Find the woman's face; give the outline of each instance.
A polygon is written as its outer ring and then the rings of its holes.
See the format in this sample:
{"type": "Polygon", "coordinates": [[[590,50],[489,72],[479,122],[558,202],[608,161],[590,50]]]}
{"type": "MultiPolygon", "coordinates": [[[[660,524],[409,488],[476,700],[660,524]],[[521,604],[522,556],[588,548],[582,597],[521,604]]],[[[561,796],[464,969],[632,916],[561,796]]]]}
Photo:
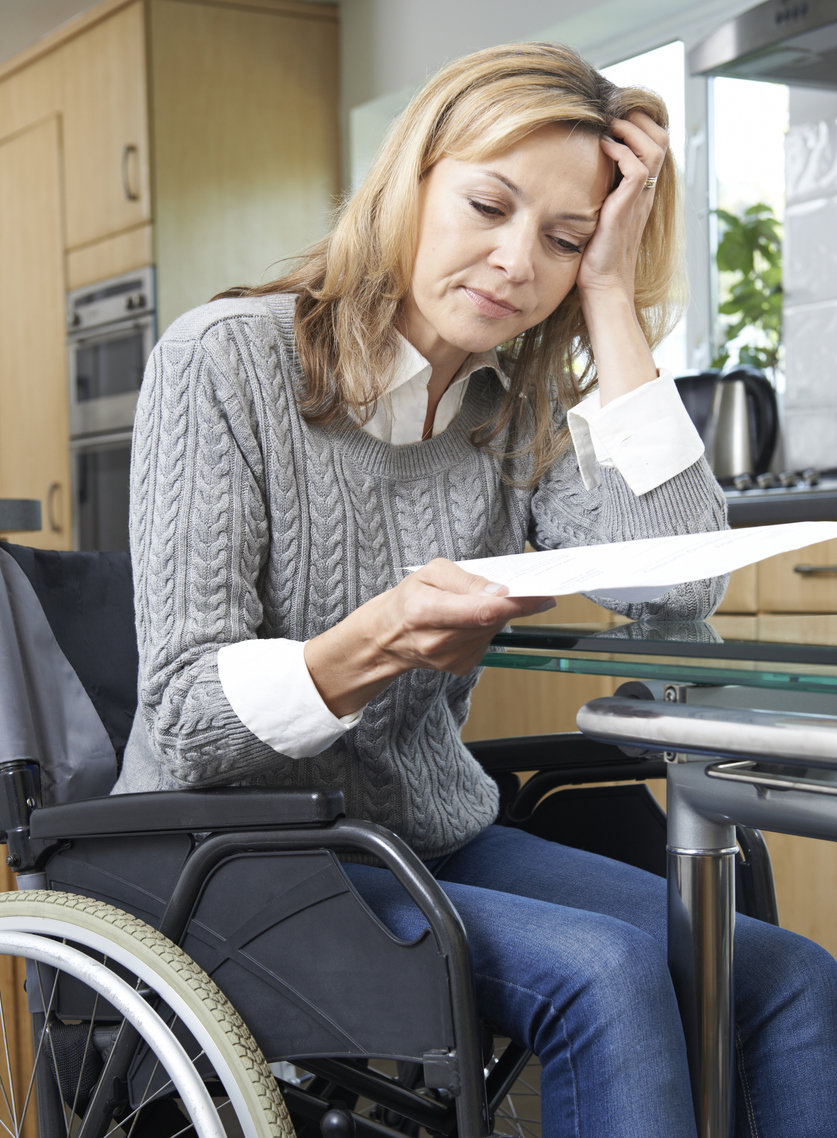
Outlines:
{"type": "Polygon", "coordinates": [[[451,369],[451,378],[468,354],[492,349],[541,321],[564,300],[576,280],[582,254],[596,228],[599,211],[612,183],[613,168],[594,135],[549,124],[498,155],[473,163],[444,157],[426,174],[419,191],[419,237],[410,290],[404,301],[400,330],[436,369],[451,369]]]}

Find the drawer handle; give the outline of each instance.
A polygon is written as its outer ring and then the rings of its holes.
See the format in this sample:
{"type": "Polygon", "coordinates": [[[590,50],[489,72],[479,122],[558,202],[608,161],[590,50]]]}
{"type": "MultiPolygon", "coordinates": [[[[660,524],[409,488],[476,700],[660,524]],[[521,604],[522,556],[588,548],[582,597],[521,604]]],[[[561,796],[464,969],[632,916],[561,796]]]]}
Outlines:
{"type": "Polygon", "coordinates": [[[127,144],[123,147],[122,158],[122,182],[124,195],[127,201],[138,201],[140,198],[140,192],[131,185],[131,158],[138,159],[139,152],[138,147],[134,144],[127,144]]]}
{"type": "Polygon", "coordinates": [[[824,565],[820,566],[807,564],[794,565],[794,572],[804,576],[826,576],[837,575],[837,565],[824,565]]]}

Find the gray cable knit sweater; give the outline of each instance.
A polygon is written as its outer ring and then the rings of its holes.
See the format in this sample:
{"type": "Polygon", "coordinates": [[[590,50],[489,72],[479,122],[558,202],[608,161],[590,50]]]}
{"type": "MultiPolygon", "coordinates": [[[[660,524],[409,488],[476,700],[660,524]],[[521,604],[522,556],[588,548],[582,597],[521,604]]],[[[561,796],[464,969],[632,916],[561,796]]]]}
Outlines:
{"type": "MultiPolygon", "coordinates": [[[[497,789],[459,740],[478,670],[464,677],[418,669],[401,676],[369,705],[359,725],[316,757],[291,761],[257,739],[234,714],[219,683],[216,659],[219,646],[254,636],[309,639],[400,579],[402,568],[440,556],[456,559],[520,552],[527,538],[540,547],[587,544],[724,526],[723,497],[703,460],[639,499],[615,470],[605,470],[598,490],[585,491],[571,450],[534,491],[513,486],[525,477],[526,459],[506,460],[510,481],[503,481],[501,458],[470,443],[470,432],[487,418],[504,393],[493,371],[481,372],[470,382],[461,414],[445,432],[428,442],[394,447],[356,428],[321,428],[304,422],[296,402],[304,383],[294,351],[291,296],[213,302],[183,316],[168,330],[150,360],[140,400],[134,436],[131,531],[140,655],[140,706],[115,792],[220,784],[317,785],[342,789],[349,814],[381,822],[402,835],[423,858],[452,852],[495,818],[497,789]]],[[[678,619],[701,618],[713,610],[724,582],[707,582],[671,590],[662,603],[626,611],[631,617],[661,612],[678,619]]]]}

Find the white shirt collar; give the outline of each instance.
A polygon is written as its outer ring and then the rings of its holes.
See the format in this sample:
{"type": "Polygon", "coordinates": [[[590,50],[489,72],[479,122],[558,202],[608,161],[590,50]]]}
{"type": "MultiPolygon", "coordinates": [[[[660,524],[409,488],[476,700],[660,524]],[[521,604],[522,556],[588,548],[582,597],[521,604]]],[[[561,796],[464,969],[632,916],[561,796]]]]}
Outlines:
{"type": "MultiPolygon", "coordinates": [[[[398,353],[393,364],[389,381],[371,419],[363,424],[363,429],[374,437],[396,445],[408,445],[422,441],[427,408],[427,388],[431,375],[431,365],[412,344],[398,333],[398,353]]],[[[471,376],[481,368],[490,367],[508,391],[509,379],[501,369],[496,351],[492,350],[484,353],[473,354],[467,358],[440,400],[434,417],[433,436],[441,434],[452,422],[460,411],[471,376]]]]}
{"type": "MultiPolygon", "coordinates": [[[[367,434],[399,446],[422,442],[425,418],[428,413],[428,386],[432,369],[421,353],[398,332],[398,350],[387,384],[371,418],[362,425],[367,434]]],[[[433,436],[439,435],[450,426],[461,409],[469,381],[475,372],[482,368],[490,368],[508,391],[509,381],[499,362],[497,352],[493,350],[468,356],[439,402],[433,422],[433,436]]]]}
{"type": "MultiPolygon", "coordinates": [[[[431,365],[411,343],[400,333],[396,333],[398,342],[398,353],[392,368],[391,376],[384,393],[388,395],[406,383],[414,380],[426,384],[430,379],[431,365]]],[[[488,367],[494,370],[504,388],[509,390],[510,380],[501,367],[496,348],[485,352],[472,354],[466,358],[453,380],[448,389],[467,380],[477,370],[488,367]]]]}

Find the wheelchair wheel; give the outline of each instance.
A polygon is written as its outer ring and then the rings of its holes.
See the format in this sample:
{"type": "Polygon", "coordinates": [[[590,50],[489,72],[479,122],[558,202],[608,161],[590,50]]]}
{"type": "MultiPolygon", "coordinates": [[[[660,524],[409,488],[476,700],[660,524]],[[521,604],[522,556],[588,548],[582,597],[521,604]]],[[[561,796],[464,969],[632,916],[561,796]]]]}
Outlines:
{"type": "MultiPolygon", "coordinates": [[[[497,1134],[507,1135],[511,1138],[541,1138],[541,1098],[540,1087],[541,1065],[536,1056],[530,1055],[528,1062],[496,1109],[494,1127],[497,1134]]],[[[504,1041],[498,1040],[498,1045],[504,1041]]]]}
{"type": "Polygon", "coordinates": [[[102,902],[50,890],[0,894],[0,955],[6,958],[0,995],[0,1133],[21,1138],[75,1136],[82,1128],[85,1138],[174,1138],[181,1135],[215,1138],[293,1138],[293,1129],[274,1077],[245,1024],[211,979],[183,952],[150,926],[102,902]],[[35,1030],[25,1030],[28,1007],[35,1030]]]}

